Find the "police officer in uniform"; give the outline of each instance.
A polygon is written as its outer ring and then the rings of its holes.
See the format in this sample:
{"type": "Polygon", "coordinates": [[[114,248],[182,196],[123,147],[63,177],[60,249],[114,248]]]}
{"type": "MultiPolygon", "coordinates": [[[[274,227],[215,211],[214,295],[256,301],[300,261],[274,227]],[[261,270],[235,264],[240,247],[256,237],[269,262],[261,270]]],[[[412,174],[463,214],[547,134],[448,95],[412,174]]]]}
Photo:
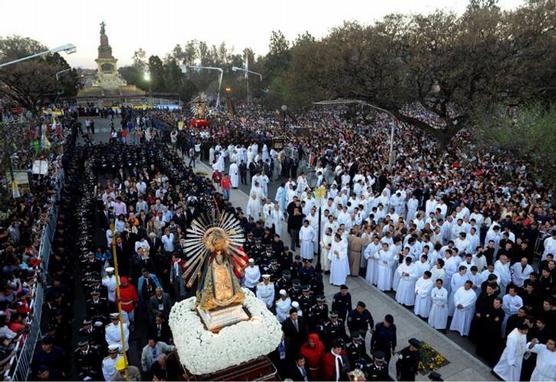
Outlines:
{"type": "Polygon", "coordinates": [[[74,353],[74,360],[76,365],[76,369],[79,376],[84,377],[89,377],[93,380],[100,380],[100,371],[99,367],[101,363],[101,356],[99,350],[95,347],[91,345],[87,339],[83,339],[78,342],[78,346],[74,353]]]}
{"type": "Polygon", "coordinates": [[[290,270],[292,279],[299,279],[299,273],[301,266],[302,268],[301,256],[299,255],[295,255],[294,259],[290,266],[290,270]]]}
{"type": "Polygon", "coordinates": [[[288,294],[292,300],[293,301],[299,301],[297,300],[301,297],[302,291],[301,284],[299,280],[297,279],[293,279],[291,288],[288,290],[288,294]]]}
{"type": "Polygon", "coordinates": [[[364,340],[360,333],[356,332],[352,334],[352,341],[346,345],[346,350],[350,364],[355,366],[357,362],[362,362],[369,361],[369,358],[366,352],[364,340]]]}
{"type": "Polygon", "coordinates": [[[277,279],[274,283],[275,287],[275,295],[278,295],[280,290],[284,290],[288,291],[290,290],[292,286],[291,279],[291,274],[289,270],[282,270],[281,275],[281,277],[277,279]]]}
{"type": "Polygon", "coordinates": [[[311,308],[315,305],[315,300],[308,285],[304,285],[302,288],[302,294],[298,299],[297,301],[299,302],[301,310],[304,312],[309,313],[311,308]]]}
{"type": "Polygon", "coordinates": [[[345,284],[340,286],[340,291],[334,295],[332,304],[331,309],[336,312],[337,312],[339,316],[342,320],[346,319],[347,315],[352,309],[352,305],[351,296],[347,289],[349,289],[345,284]]]}
{"type": "Polygon", "coordinates": [[[87,309],[87,316],[93,320],[104,321],[108,315],[109,311],[109,307],[107,299],[100,296],[100,292],[99,288],[95,288],[90,291],[91,298],[86,301],[87,309]]]}
{"type": "Polygon", "coordinates": [[[90,319],[84,319],[81,327],[78,332],[80,338],[87,338],[91,346],[98,348],[102,352],[103,347],[105,346],[104,329],[103,322],[99,321],[94,322],[90,319]]]}
{"type": "Polygon", "coordinates": [[[416,374],[418,370],[419,358],[419,350],[421,342],[414,338],[409,339],[409,346],[403,349],[399,353],[399,358],[396,363],[396,372],[398,381],[414,381],[416,374]]]}
{"type": "Polygon", "coordinates": [[[366,376],[368,381],[390,381],[394,380],[390,377],[388,370],[388,365],[385,359],[384,352],[378,351],[373,354],[373,358],[372,362],[367,363],[362,369],[366,376]]]}
{"type": "Polygon", "coordinates": [[[345,340],[347,336],[346,335],[344,322],[339,316],[337,312],[331,311],[329,320],[324,324],[323,331],[323,340],[327,348],[330,348],[331,344],[337,339],[345,340]]]}
{"type": "Polygon", "coordinates": [[[369,328],[374,328],[374,321],[371,313],[367,310],[364,302],[360,301],[357,304],[356,308],[349,312],[347,325],[351,333],[361,333],[364,339],[369,328]]]}
{"type": "Polygon", "coordinates": [[[311,307],[308,313],[309,324],[312,331],[314,331],[318,333],[322,333],[324,325],[327,320],[329,315],[329,311],[328,306],[325,302],[325,298],[322,294],[316,298],[316,304],[311,307]]]}

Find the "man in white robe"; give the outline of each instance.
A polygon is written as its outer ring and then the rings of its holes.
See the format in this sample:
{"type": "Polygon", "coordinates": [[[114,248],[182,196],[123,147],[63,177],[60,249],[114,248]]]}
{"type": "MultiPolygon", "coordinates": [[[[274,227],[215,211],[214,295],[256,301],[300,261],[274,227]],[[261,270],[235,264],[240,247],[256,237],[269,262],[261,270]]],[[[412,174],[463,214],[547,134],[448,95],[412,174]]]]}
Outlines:
{"type": "Polygon", "coordinates": [[[368,244],[363,254],[365,259],[367,259],[366,280],[369,284],[375,284],[376,286],[378,275],[377,269],[378,265],[378,260],[375,256],[381,248],[380,238],[377,236],[375,236],[370,244],[368,244]]]}
{"type": "Polygon", "coordinates": [[[498,362],[493,370],[503,381],[520,381],[521,370],[524,354],[527,349],[527,339],[528,327],[525,323],[521,323],[508,335],[505,348],[498,362]]]}
{"type": "Polygon", "coordinates": [[[383,241],[382,247],[374,256],[377,261],[378,267],[377,265],[378,273],[377,286],[379,290],[384,291],[390,291],[392,288],[392,281],[393,277],[392,270],[392,265],[394,261],[394,257],[389,249],[389,244],[383,241]]]}
{"type": "Polygon", "coordinates": [[[415,218],[418,207],[418,199],[412,194],[410,199],[407,202],[407,214],[406,221],[411,221],[415,218]]]}
{"type": "Polygon", "coordinates": [[[450,326],[450,330],[459,332],[463,336],[467,336],[469,333],[471,322],[473,318],[475,309],[475,303],[477,296],[472,287],[473,286],[471,281],[466,281],[464,285],[457,290],[454,296],[455,312],[450,326]]]}
{"type": "Polygon", "coordinates": [[[274,232],[282,237],[284,230],[283,232],[285,221],[285,217],[283,212],[280,208],[279,202],[275,200],[274,205],[272,211],[270,212],[270,216],[269,218],[271,222],[271,223],[274,227],[274,232]]]}
{"type": "Polygon", "coordinates": [[[315,231],[313,227],[309,224],[309,220],[305,219],[302,227],[299,232],[299,239],[301,248],[300,253],[301,257],[304,259],[312,260],[314,256],[314,247],[315,231]]]}
{"type": "Polygon", "coordinates": [[[332,241],[330,250],[328,254],[328,257],[330,261],[330,284],[337,286],[340,286],[346,283],[346,278],[350,272],[348,256],[347,249],[347,243],[341,239],[341,235],[337,233],[332,241]]]}
{"type": "Polygon", "coordinates": [[[460,287],[464,286],[465,282],[469,280],[467,268],[462,265],[459,268],[459,272],[454,274],[451,279],[450,284],[449,308],[449,316],[453,316],[455,309],[454,297],[456,292],[458,291],[460,287]]]}
{"type": "Polygon", "coordinates": [[[239,176],[239,168],[237,162],[232,162],[229,168],[229,172],[231,179],[232,188],[237,189],[239,186],[240,179],[239,176]]]}
{"type": "Polygon", "coordinates": [[[527,351],[537,354],[536,366],[531,376],[530,381],[556,381],[556,339],[550,337],[545,344],[539,344],[537,339],[533,339],[528,345],[527,351]]]}
{"type": "Polygon", "coordinates": [[[416,272],[415,266],[412,262],[411,257],[407,256],[402,264],[399,265],[396,271],[399,274],[400,278],[396,293],[395,298],[397,302],[403,305],[410,306],[414,306],[415,294],[416,272]]]}
{"type": "Polygon", "coordinates": [[[513,284],[521,288],[523,287],[524,281],[528,279],[530,274],[534,271],[532,267],[528,263],[527,257],[522,257],[520,262],[514,263],[511,267],[511,276],[513,284]]]}
{"type": "Polygon", "coordinates": [[[431,271],[425,271],[415,284],[415,300],[414,313],[419,316],[423,318],[428,318],[430,313],[432,300],[431,299],[431,291],[433,287],[433,283],[431,277],[431,271]]]}
{"type": "Polygon", "coordinates": [[[448,313],[448,294],[447,290],[443,286],[443,280],[438,278],[435,282],[435,287],[432,289],[431,294],[432,307],[429,316],[428,320],[428,324],[432,327],[436,329],[446,329],[447,325],[448,313]]]}
{"type": "Polygon", "coordinates": [[[262,207],[260,199],[257,196],[255,192],[252,192],[245,211],[247,216],[251,216],[255,221],[258,221],[261,217],[262,211],[262,207]]]}
{"type": "Polygon", "coordinates": [[[506,288],[509,284],[511,282],[511,278],[510,263],[506,255],[502,254],[499,259],[495,262],[494,269],[495,273],[499,276],[498,281],[500,288],[501,293],[504,294],[506,293],[506,288]]]}

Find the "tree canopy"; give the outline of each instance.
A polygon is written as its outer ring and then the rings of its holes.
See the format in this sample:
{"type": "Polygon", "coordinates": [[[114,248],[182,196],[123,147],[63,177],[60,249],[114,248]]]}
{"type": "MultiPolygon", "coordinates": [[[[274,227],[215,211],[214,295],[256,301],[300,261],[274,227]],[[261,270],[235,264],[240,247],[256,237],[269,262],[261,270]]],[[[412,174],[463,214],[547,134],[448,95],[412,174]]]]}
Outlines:
{"type": "MultiPolygon", "coordinates": [[[[74,69],[60,74],[57,79],[56,74],[62,70],[71,69],[63,57],[56,53],[5,67],[0,69],[0,95],[24,107],[36,115],[46,103],[55,101],[61,96],[75,96],[78,89],[78,75],[74,69]]],[[[7,62],[48,50],[45,46],[34,40],[17,36],[0,38],[0,62],[7,62]]]]}

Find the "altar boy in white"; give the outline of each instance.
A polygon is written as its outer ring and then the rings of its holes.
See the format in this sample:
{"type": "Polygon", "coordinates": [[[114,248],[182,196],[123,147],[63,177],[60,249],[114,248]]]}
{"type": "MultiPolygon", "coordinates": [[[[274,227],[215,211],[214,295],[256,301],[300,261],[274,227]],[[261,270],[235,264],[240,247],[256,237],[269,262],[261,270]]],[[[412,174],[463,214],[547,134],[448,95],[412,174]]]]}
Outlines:
{"type": "Polygon", "coordinates": [[[432,300],[431,297],[431,292],[433,287],[433,283],[431,277],[431,271],[425,271],[421,277],[417,281],[415,285],[415,303],[414,310],[415,314],[423,318],[428,318],[430,313],[432,300]]]}

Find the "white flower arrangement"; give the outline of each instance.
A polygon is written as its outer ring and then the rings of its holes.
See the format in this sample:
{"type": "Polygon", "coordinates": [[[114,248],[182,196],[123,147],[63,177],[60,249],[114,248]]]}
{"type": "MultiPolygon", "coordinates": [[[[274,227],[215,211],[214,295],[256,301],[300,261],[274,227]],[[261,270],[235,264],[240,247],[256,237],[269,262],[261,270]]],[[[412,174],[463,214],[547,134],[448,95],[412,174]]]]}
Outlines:
{"type": "Polygon", "coordinates": [[[172,307],[169,318],[169,323],[181,363],[191,374],[198,375],[213,373],[265,355],[275,350],[281,340],[282,335],[281,326],[277,319],[251,291],[243,288],[245,295],[244,307],[249,313],[252,319],[244,321],[223,328],[217,333],[206,330],[200,318],[195,310],[195,296],[177,303],[172,307]]]}

